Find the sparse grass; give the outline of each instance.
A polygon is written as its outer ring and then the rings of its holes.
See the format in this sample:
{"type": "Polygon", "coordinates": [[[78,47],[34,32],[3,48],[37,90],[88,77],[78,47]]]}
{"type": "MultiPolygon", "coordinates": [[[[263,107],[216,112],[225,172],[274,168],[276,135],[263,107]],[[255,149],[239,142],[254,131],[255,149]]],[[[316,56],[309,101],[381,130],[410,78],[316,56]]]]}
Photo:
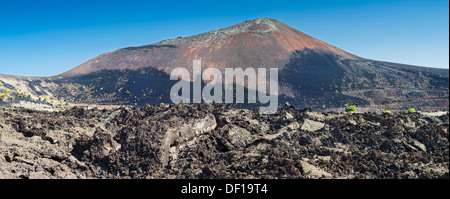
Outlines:
{"type": "Polygon", "coordinates": [[[22,92],[18,92],[18,96],[22,98],[24,98],[28,96],[28,93],[25,91],[20,91],[22,92]]]}

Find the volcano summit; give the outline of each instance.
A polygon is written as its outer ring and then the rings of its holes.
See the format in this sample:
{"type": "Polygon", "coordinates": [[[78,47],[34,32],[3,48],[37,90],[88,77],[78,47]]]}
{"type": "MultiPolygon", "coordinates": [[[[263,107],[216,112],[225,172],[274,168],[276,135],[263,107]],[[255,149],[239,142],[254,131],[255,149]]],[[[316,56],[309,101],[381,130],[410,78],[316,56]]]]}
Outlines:
{"type": "Polygon", "coordinates": [[[153,44],[136,47],[130,47],[121,49],[101,55],[65,73],[70,76],[89,73],[105,69],[111,70],[116,69],[127,69],[134,70],[150,66],[166,71],[175,67],[183,67],[191,66],[194,59],[201,59],[204,66],[218,68],[249,67],[257,68],[266,67],[276,67],[281,68],[288,63],[290,57],[293,52],[299,50],[309,49],[328,52],[350,59],[357,58],[355,56],[307,35],[290,27],[283,23],[273,19],[265,18],[248,21],[229,27],[193,36],[166,40],[153,44]]]}

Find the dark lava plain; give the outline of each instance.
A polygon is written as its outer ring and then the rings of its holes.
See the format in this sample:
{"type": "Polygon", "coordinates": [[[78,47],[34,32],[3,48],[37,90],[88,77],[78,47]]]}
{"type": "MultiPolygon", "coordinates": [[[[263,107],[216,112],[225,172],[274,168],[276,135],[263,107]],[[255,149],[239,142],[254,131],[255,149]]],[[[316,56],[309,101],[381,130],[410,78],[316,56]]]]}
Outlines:
{"type": "Polygon", "coordinates": [[[314,112],[309,109],[298,109],[290,105],[284,105],[275,115],[262,115],[256,110],[236,109],[223,105],[175,105],[162,104],[144,107],[127,107],[112,109],[85,109],[76,107],[63,111],[39,111],[20,108],[0,107],[0,178],[137,178],[218,179],[327,178],[385,179],[424,178],[449,178],[449,117],[448,113],[437,116],[416,113],[412,114],[404,113],[385,114],[377,113],[348,113],[314,112]]]}

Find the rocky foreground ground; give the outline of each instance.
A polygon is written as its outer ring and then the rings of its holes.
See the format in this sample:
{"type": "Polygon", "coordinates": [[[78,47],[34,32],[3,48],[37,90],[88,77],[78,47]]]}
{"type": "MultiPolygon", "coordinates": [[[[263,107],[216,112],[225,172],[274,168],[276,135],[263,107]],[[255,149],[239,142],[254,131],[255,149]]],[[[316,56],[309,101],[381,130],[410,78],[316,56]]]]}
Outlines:
{"type": "Polygon", "coordinates": [[[276,115],[260,115],[256,110],[235,109],[220,105],[166,105],[162,104],[143,108],[92,109],[74,108],[64,111],[40,111],[23,108],[0,107],[0,178],[203,178],[359,178],[449,178],[449,117],[448,113],[435,116],[415,113],[415,114],[400,113],[392,114],[370,113],[325,113],[302,110],[286,105],[276,115]]]}

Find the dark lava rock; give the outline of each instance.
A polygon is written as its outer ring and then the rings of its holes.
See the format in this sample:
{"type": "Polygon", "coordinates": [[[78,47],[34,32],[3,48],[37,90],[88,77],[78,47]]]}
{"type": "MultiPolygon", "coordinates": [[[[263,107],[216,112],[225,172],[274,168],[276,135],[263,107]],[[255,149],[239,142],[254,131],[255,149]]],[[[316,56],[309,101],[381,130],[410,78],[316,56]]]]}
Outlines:
{"type": "Polygon", "coordinates": [[[278,113],[273,115],[260,115],[256,110],[236,109],[220,105],[175,105],[161,104],[139,108],[126,107],[108,110],[75,108],[59,112],[34,111],[15,109],[0,108],[0,128],[2,136],[0,143],[0,178],[184,178],[199,178],[203,179],[222,178],[354,178],[362,179],[375,178],[403,179],[408,178],[448,178],[449,154],[449,113],[436,117],[423,114],[329,113],[313,112],[307,109],[303,110],[287,105],[279,109],[278,113]]]}

